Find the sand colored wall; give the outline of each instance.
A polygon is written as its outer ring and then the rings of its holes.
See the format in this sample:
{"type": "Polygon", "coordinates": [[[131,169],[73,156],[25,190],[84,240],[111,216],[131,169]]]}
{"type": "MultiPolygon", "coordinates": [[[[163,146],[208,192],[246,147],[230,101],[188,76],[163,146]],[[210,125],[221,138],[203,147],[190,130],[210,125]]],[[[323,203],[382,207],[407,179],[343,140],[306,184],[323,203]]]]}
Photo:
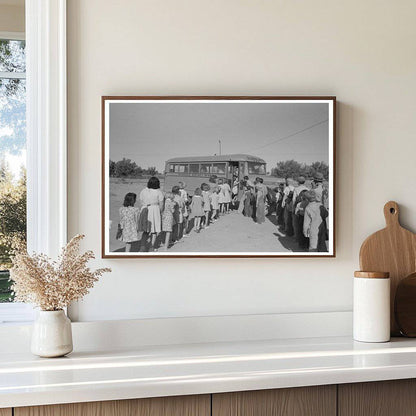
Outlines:
{"type": "Polygon", "coordinates": [[[3,5],[0,4],[0,32],[25,32],[25,14],[24,7],[21,6],[3,5]]]}
{"type": "Polygon", "coordinates": [[[382,207],[391,198],[402,205],[402,222],[416,231],[415,165],[416,141],[416,71],[415,26],[416,2],[409,0],[398,3],[377,0],[344,2],[317,0],[312,1],[184,0],[165,1],[159,0],[68,0],[69,235],[81,232],[87,235],[85,245],[100,254],[100,95],[334,95],[338,97],[337,259],[179,259],[97,260],[96,265],[113,267],[113,273],[103,279],[78,308],[78,319],[83,320],[202,315],[305,312],[350,310],[352,302],[352,275],[358,264],[358,250],[363,239],[371,232],[384,226],[382,207]]]}

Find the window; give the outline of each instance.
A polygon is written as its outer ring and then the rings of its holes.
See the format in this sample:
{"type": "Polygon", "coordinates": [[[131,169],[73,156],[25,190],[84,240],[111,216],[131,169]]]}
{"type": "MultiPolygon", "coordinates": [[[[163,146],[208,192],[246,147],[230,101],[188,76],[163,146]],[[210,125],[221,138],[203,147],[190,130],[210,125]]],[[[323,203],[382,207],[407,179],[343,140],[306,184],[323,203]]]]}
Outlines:
{"type": "Polygon", "coordinates": [[[26,242],[26,63],[25,40],[18,40],[0,39],[0,303],[12,302],[8,270],[11,265],[10,256],[13,244],[18,241],[26,242]]]}
{"type": "Polygon", "coordinates": [[[212,165],[210,164],[201,164],[201,174],[209,174],[211,173],[211,169],[212,165]]]}
{"type": "Polygon", "coordinates": [[[188,173],[188,165],[184,164],[177,164],[179,165],[175,165],[175,172],[178,173],[188,173]]]}
{"type": "MultiPolygon", "coordinates": [[[[11,98],[17,105],[16,96],[4,94],[6,84],[19,84],[26,96],[27,121],[14,115],[13,121],[17,123],[15,132],[26,130],[25,138],[26,146],[27,192],[27,242],[28,250],[44,253],[54,258],[58,256],[60,249],[67,241],[67,135],[66,14],[65,1],[54,2],[31,2],[25,10],[26,33],[0,32],[0,40],[7,40],[1,44],[14,47],[21,45],[20,56],[26,58],[26,62],[9,60],[17,54],[0,53],[1,68],[0,73],[1,86],[0,99],[2,106],[0,117],[1,138],[13,136],[13,141],[8,141],[3,144],[17,146],[6,152],[3,146],[0,150],[0,161],[3,154],[11,153],[16,162],[19,152],[19,147],[26,147],[18,140],[19,134],[5,133],[3,118],[4,105],[11,112],[11,98]],[[26,70],[28,76],[26,85],[26,70]],[[27,48],[24,40],[26,36],[27,48]]],[[[18,303],[2,302],[0,306],[0,322],[27,322],[33,320],[34,312],[31,305],[18,303]]],[[[13,163],[13,167],[18,171],[21,163],[13,163]]]]}
{"type": "Polygon", "coordinates": [[[189,172],[192,174],[199,174],[199,164],[190,164],[189,167],[189,172]]]}
{"type": "Polygon", "coordinates": [[[214,163],[212,167],[212,173],[217,174],[219,174],[224,175],[226,171],[226,163],[214,163]]]}
{"type": "Polygon", "coordinates": [[[188,173],[188,165],[186,164],[170,164],[169,172],[174,173],[188,173]]]}
{"type": "Polygon", "coordinates": [[[264,163],[253,162],[249,162],[248,164],[248,168],[249,174],[254,174],[265,175],[266,173],[266,167],[264,163]]]}

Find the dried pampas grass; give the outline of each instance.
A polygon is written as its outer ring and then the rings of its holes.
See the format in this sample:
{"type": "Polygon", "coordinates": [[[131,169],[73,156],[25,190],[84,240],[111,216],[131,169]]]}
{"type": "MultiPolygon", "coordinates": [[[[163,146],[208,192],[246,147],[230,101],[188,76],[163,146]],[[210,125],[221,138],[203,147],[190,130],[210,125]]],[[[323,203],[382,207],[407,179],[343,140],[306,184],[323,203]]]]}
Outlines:
{"type": "Polygon", "coordinates": [[[77,234],[63,249],[57,261],[52,260],[44,254],[37,254],[29,255],[25,248],[17,249],[12,260],[13,266],[10,271],[10,277],[13,282],[12,289],[15,295],[14,302],[32,303],[42,310],[49,311],[59,310],[69,305],[72,301],[80,299],[86,295],[103,273],[112,271],[108,268],[103,268],[92,271],[87,266],[88,261],[94,258],[92,251],[79,254],[80,242],[85,236],[77,234]]]}

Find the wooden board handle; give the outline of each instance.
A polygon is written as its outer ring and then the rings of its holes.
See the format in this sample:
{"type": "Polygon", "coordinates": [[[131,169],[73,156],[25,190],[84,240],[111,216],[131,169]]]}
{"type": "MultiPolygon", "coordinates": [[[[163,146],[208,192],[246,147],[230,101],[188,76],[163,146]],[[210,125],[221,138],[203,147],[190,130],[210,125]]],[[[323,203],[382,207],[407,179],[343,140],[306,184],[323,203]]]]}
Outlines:
{"type": "Polygon", "coordinates": [[[400,226],[399,221],[399,208],[398,204],[394,201],[390,201],[385,204],[384,209],[384,214],[386,222],[386,226],[389,227],[396,226],[400,226]]]}

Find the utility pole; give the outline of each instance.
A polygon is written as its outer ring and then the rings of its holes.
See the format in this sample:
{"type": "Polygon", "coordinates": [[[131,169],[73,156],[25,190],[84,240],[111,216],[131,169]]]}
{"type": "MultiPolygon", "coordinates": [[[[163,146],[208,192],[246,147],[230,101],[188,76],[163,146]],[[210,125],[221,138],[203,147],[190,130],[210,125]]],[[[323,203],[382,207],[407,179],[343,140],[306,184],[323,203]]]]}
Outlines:
{"type": "Polygon", "coordinates": [[[223,154],[222,153],[221,144],[221,140],[218,140],[219,144],[219,155],[223,154]]]}

